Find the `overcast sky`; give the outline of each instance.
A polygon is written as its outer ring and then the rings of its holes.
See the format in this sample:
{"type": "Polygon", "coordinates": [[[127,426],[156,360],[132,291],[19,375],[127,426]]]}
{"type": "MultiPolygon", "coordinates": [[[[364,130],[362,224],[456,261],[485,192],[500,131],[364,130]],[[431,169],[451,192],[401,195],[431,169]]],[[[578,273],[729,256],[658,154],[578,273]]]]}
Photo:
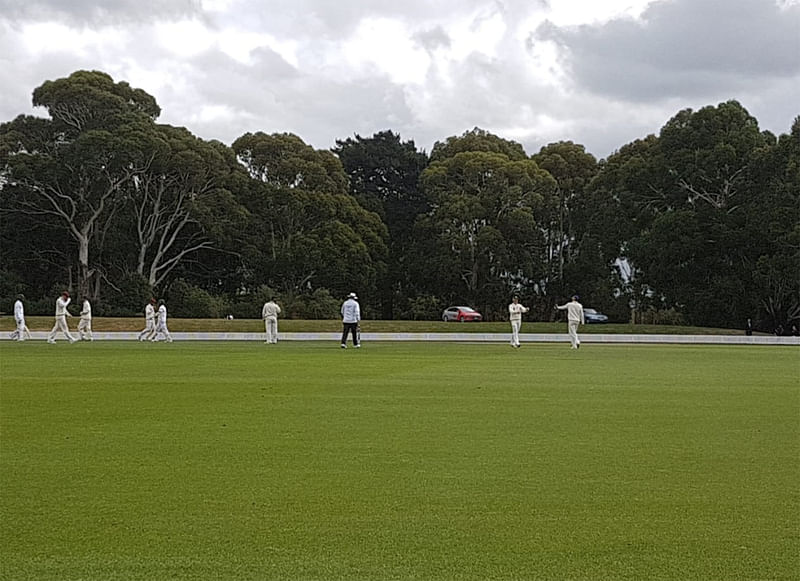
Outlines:
{"type": "Polygon", "coordinates": [[[161,122],[184,126],[200,137],[230,143],[245,132],[293,132],[318,149],[334,147],[335,140],[390,129],[429,152],[434,143],[477,126],[521,143],[530,155],[552,141],[573,140],[601,159],[633,140],[657,132],[677,111],[737,99],[767,130],[785,134],[800,111],[800,0],[460,0],[456,2],[429,0],[0,0],[0,123],[23,113],[46,114],[31,107],[31,92],[46,80],[64,77],[79,69],[100,70],[153,94],[162,109],[161,122]]]}

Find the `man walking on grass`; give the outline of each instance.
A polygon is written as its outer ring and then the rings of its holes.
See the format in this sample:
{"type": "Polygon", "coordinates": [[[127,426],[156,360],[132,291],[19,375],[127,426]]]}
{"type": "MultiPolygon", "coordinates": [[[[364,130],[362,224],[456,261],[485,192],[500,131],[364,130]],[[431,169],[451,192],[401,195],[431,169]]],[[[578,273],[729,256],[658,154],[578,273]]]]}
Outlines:
{"type": "Polygon", "coordinates": [[[580,324],[585,324],[584,314],[582,305],[578,301],[579,296],[575,295],[572,298],[571,302],[561,306],[554,307],[559,310],[567,310],[568,326],[568,330],[571,342],[571,349],[579,349],[580,345],[580,342],[577,331],[580,324]]]}
{"type": "Polygon", "coordinates": [[[11,333],[10,338],[16,341],[23,341],[32,337],[26,325],[24,315],[24,309],[23,302],[25,298],[23,294],[19,294],[14,304],[14,310],[15,330],[11,333]]]}
{"type": "Polygon", "coordinates": [[[139,341],[149,341],[154,337],[155,331],[155,310],[154,306],[156,303],[156,298],[151,298],[145,309],[145,321],[146,325],[144,329],[139,333],[138,338],[139,341]]]}
{"type": "Polygon", "coordinates": [[[520,348],[519,332],[521,327],[522,314],[529,312],[528,308],[519,303],[519,297],[515,295],[512,299],[512,303],[508,307],[510,320],[512,331],[511,342],[511,346],[515,348],[520,348]]]}
{"type": "Polygon", "coordinates": [[[68,312],[67,308],[71,300],[68,292],[64,291],[61,296],[56,301],[55,320],[55,324],[49,335],[47,340],[49,344],[54,344],[56,335],[60,330],[71,344],[78,340],[70,334],[65,318],[73,316],[68,312]]]}
{"type": "Polygon", "coordinates": [[[343,331],[341,339],[341,348],[346,350],[346,344],[348,333],[352,333],[352,341],[355,348],[360,348],[360,338],[358,332],[358,327],[360,320],[360,307],[355,293],[350,293],[347,299],[342,305],[341,310],[343,325],[343,331]]]}
{"type": "Polygon", "coordinates": [[[93,337],[91,324],[92,318],[91,305],[87,297],[84,297],[82,307],[80,314],[80,319],[78,327],[78,332],[81,340],[86,340],[93,341],[93,337]]]}
{"type": "Polygon", "coordinates": [[[163,335],[167,343],[171,343],[173,340],[167,326],[167,311],[164,300],[162,298],[158,303],[159,306],[157,314],[157,318],[155,330],[153,336],[150,340],[151,342],[155,342],[159,341],[159,335],[163,335]]]}
{"type": "Polygon", "coordinates": [[[265,322],[266,338],[266,344],[276,344],[278,340],[278,316],[281,312],[281,309],[275,301],[275,297],[271,297],[269,301],[264,304],[262,311],[262,318],[265,322]]]}

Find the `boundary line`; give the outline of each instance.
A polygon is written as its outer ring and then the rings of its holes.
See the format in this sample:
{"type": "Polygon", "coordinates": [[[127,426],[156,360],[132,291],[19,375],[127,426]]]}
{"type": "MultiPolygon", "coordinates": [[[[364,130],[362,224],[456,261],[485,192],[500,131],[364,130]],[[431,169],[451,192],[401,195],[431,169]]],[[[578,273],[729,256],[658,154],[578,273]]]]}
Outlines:
{"type": "MultiPolygon", "coordinates": [[[[728,335],[676,335],[654,334],[581,334],[581,343],[638,344],[731,344],[754,345],[781,345],[800,346],[800,337],[795,337],[728,335]]],[[[410,341],[425,342],[434,341],[476,343],[499,343],[510,342],[510,334],[502,333],[362,333],[361,337],[364,342],[399,341],[410,341]]],[[[185,332],[172,332],[174,341],[265,341],[265,333],[185,332]]],[[[279,333],[279,341],[324,341],[339,342],[341,333],[279,333]]],[[[525,343],[554,343],[569,342],[568,334],[529,334],[521,333],[520,340],[525,343]]],[[[97,341],[136,341],[138,332],[97,332],[92,333],[97,341]]],[[[50,332],[32,332],[32,341],[45,340],[50,332]]],[[[3,333],[0,340],[9,341],[8,333],[3,333]]],[[[59,337],[58,342],[64,342],[63,337],[59,337]]]]}

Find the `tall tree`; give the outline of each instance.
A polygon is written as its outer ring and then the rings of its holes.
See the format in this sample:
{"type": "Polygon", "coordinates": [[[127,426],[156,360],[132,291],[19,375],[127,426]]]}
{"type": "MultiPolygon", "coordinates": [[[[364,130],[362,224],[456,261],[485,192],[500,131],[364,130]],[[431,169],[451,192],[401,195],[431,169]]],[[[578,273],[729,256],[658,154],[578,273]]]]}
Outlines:
{"type": "Polygon", "coordinates": [[[208,143],[194,136],[186,129],[163,125],[155,127],[151,135],[151,144],[143,161],[144,171],[133,179],[126,189],[134,223],[136,250],[135,272],[144,278],[151,287],[159,286],[177,266],[200,250],[214,247],[212,231],[231,212],[237,212],[233,196],[225,187],[230,174],[238,169],[232,152],[220,144],[208,143]]]}
{"type": "Polygon", "coordinates": [[[599,304],[617,318],[622,319],[628,316],[635,321],[637,313],[650,305],[653,294],[645,279],[644,274],[634,259],[635,252],[632,243],[640,232],[649,226],[657,212],[647,199],[652,183],[659,181],[648,161],[654,154],[658,139],[654,134],[625,145],[598,165],[598,174],[590,183],[585,201],[580,210],[584,234],[596,244],[597,259],[601,264],[614,264],[613,285],[604,298],[599,291],[596,298],[599,304]],[[613,299],[612,305],[605,302],[613,299]]]}
{"type": "Polygon", "coordinates": [[[249,242],[244,254],[252,274],[251,286],[265,284],[289,292],[303,292],[325,287],[339,296],[354,289],[374,302],[376,282],[385,266],[386,244],[386,230],[378,215],[362,208],[348,192],[348,180],[338,158],[332,152],[315,150],[296,136],[288,134],[249,133],[234,141],[233,149],[250,174],[261,185],[249,192],[244,202],[252,217],[249,242]]]}
{"type": "Polygon", "coordinates": [[[33,104],[48,109],[49,121],[23,116],[0,126],[0,167],[4,177],[3,211],[42,216],[51,216],[61,223],[74,241],[77,249],[77,287],[81,294],[97,295],[102,268],[91,260],[90,250],[108,229],[121,202],[123,188],[143,171],[135,153],[139,135],[148,129],[159,112],[154,99],[140,90],[131,89],[127,83],[115,83],[106,73],[79,71],[66,78],[46,82],[34,91],[33,104]]]}
{"type": "Polygon", "coordinates": [[[781,135],[774,146],[757,151],[751,164],[748,177],[751,189],[757,194],[749,197],[744,208],[747,218],[743,226],[752,262],[747,265],[753,272],[752,287],[747,294],[751,297],[750,306],[753,312],[759,312],[760,326],[765,330],[781,329],[790,330],[793,325],[800,327],[800,115],[794,119],[789,133],[781,135]]]}
{"type": "Polygon", "coordinates": [[[349,179],[349,191],[363,207],[378,214],[387,226],[389,235],[389,249],[387,275],[380,283],[382,313],[384,318],[391,318],[395,315],[394,302],[407,295],[409,287],[407,260],[413,225],[417,216],[428,211],[428,203],[419,187],[419,178],[427,163],[426,153],[417,151],[413,141],[402,142],[400,136],[390,131],[382,131],[367,139],[360,136],[337,141],[333,151],[339,158],[349,179]]]}
{"type": "MultiPolygon", "coordinates": [[[[487,309],[499,310],[512,290],[533,284],[544,274],[541,259],[543,240],[539,220],[546,206],[553,203],[556,186],[555,180],[530,159],[512,159],[502,153],[489,152],[485,150],[458,152],[452,157],[432,162],[422,175],[422,185],[432,204],[432,210],[418,221],[421,247],[418,252],[418,272],[435,266],[439,285],[435,293],[448,298],[470,301],[487,309]]],[[[452,150],[459,150],[458,143],[454,139],[452,150]]],[[[490,137],[489,143],[497,141],[490,137]]]]}
{"type": "MultiPolygon", "coordinates": [[[[597,244],[587,234],[585,224],[586,212],[581,210],[586,208],[588,201],[586,197],[587,187],[598,171],[597,160],[580,145],[566,141],[547,145],[531,157],[541,169],[546,170],[556,181],[555,199],[541,223],[545,238],[547,267],[546,278],[540,286],[540,293],[549,295],[555,301],[581,288],[582,295],[593,284],[589,282],[597,273],[597,268],[587,271],[586,267],[595,265],[594,261],[585,262],[580,269],[573,268],[581,252],[593,254],[597,244]]],[[[552,312],[552,302],[546,302],[548,312],[552,312]]],[[[607,270],[602,261],[599,265],[601,271],[607,270]]]]}
{"type": "Polygon", "coordinates": [[[692,323],[706,325],[742,325],[750,310],[747,287],[752,286],[752,249],[742,228],[748,219],[747,207],[758,192],[748,186],[748,172],[758,152],[770,148],[775,138],[759,131],[757,121],[737,102],[731,101],[694,112],[690,110],[681,111],[663,127],[657,139],[637,164],[629,167],[624,180],[633,187],[623,187],[619,193],[623,197],[621,204],[637,222],[638,230],[627,243],[630,256],[657,307],[676,310],[685,314],[692,323]]]}
{"type": "Polygon", "coordinates": [[[458,136],[450,136],[443,142],[436,142],[431,153],[431,161],[440,161],[454,157],[457,153],[472,152],[497,153],[505,156],[512,161],[520,161],[528,158],[521,144],[513,141],[504,139],[485,130],[476,127],[458,136]]]}

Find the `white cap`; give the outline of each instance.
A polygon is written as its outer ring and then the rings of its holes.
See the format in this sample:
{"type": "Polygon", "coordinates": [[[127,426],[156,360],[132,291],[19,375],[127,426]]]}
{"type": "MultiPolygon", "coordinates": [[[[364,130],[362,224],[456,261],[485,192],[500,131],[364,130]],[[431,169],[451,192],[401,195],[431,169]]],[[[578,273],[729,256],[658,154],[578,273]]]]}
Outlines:
{"type": "Polygon", "coordinates": [[[352,292],[350,294],[349,292],[348,298],[358,299],[356,293],[352,292]]]}

